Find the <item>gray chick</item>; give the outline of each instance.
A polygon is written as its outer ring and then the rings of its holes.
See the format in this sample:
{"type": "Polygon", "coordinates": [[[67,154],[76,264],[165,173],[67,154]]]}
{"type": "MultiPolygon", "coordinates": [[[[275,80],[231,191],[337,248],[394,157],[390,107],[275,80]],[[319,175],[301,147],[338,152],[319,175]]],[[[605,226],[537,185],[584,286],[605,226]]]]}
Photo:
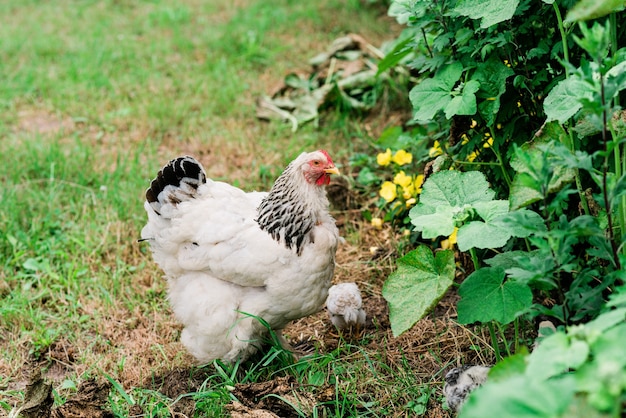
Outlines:
{"type": "Polygon", "coordinates": [[[465,401],[469,393],[481,385],[486,381],[490,368],[486,366],[465,366],[455,368],[451,370],[446,374],[444,387],[443,389],[447,404],[452,411],[457,412],[465,401]]]}

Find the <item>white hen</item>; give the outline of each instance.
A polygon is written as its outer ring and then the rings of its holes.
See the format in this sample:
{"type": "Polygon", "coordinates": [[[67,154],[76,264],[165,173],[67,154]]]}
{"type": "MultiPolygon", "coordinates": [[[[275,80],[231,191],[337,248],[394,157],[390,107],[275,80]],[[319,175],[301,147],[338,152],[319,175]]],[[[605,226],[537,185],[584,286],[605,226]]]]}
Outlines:
{"type": "Polygon", "coordinates": [[[142,238],[150,243],[154,259],[165,272],[169,284],[168,297],[177,318],[184,326],[180,340],[201,363],[219,359],[229,362],[247,358],[259,348],[269,332],[255,316],[263,319],[282,338],[281,330],[291,321],[315,313],[323,307],[334,271],[336,246],[339,238],[334,220],[329,213],[325,187],[330,182],[330,174],[339,174],[327,152],[321,150],[302,154],[289,164],[268,193],[252,192],[248,194],[233,186],[208,179],[201,164],[191,157],[180,157],[169,162],[159,173],[146,192],[145,208],[148,214],[148,221],[142,231],[142,238]]]}
{"type": "Polygon", "coordinates": [[[326,304],[327,309],[332,323],[340,330],[342,330],[357,326],[359,327],[364,325],[366,320],[366,314],[362,307],[362,299],[360,291],[356,283],[340,283],[330,287],[326,304]]]}

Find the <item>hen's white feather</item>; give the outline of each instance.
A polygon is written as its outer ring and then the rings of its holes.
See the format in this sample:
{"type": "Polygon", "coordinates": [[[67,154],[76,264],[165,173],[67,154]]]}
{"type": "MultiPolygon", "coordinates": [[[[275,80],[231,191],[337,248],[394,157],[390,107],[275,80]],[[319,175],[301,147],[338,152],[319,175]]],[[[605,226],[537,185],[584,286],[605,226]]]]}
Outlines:
{"type": "Polygon", "coordinates": [[[356,283],[340,283],[330,287],[326,301],[326,305],[331,321],[337,328],[341,330],[356,326],[364,326],[366,319],[366,314],[362,307],[362,299],[360,291],[356,283]]]}
{"type": "MultiPolygon", "coordinates": [[[[334,270],[338,231],[333,219],[328,212],[328,203],[323,186],[308,183],[298,170],[312,158],[325,158],[325,153],[301,154],[288,168],[294,166],[294,180],[298,202],[310,206],[314,225],[299,253],[293,248],[287,248],[284,241],[275,239],[259,226],[257,209],[269,194],[257,192],[246,193],[228,184],[207,179],[188,195],[159,195],[156,202],[146,202],[144,206],[148,214],[148,221],[142,231],[142,238],[150,242],[154,258],[165,273],[169,284],[168,297],[177,319],[185,325],[180,340],[201,363],[220,358],[229,362],[246,358],[258,349],[267,334],[267,330],[253,315],[262,318],[278,333],[288,322],[314,313],[323,307],[334,270]]],[[[181,188],[188,187],[180,181],[181,188]]]]}

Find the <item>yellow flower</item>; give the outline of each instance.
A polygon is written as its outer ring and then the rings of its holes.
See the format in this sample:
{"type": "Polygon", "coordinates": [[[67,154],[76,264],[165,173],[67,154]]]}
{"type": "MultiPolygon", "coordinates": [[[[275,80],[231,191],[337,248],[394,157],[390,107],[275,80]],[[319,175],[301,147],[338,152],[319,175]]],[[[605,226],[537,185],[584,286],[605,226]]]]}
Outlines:
{"type": "Polygon", "coordinates": [[[404,171],[400,171],[394,176],[393,183],[394,183],[404,188],[408,187],[413,181],[412,177],[411,176],[407,176],[404,171]]]}
{"type": "Polygon", "coordinates": [[[473,119],[471,121],[470,128],[472,129],[476,127],[477,125],[477,121],[473,119]]]}
{"type": "Polygon", "coordinates": [[[462,141],[462,145],[464,145],[468,143],[469,141],[469,136],[468,138],[467,134],[463,134],[461,137],[462,141]]]}
{"type": "Polygon", "coordinates": [[[413,183],[411,178],[411,183],[405,187],[402,188],[402,194],[404,199],[407,200],[414,196],[415,195],[415,191],[413,183]]]}
{"type": "Polygon", "coordinates": [[[384,198],[387,202],[391,202],[392,201],[396,198],[397,194],[396,185],[393,183],[389,181],[384,181],[379,192],[379,195],[384,198]]]}
{"type": "Polygon", "coordinates": [[[467,161],[472,162],[476,159],[476,157],[480,154],[479,151],[474,151],[467,156],[467,161]]]}
{"type": "Polygon", "coordinates": [[[493,144],[493,138],[490,137],[485,143],[482,144],[483,148],[490,148],[493,144]]]}
{"type": "Polygon", "coordinates": [[[378,229],[382,229],[383,221],[381,218],[376,217],[371,219],[371,224],[374,228],[378,229]]]}
{"type": "Polygon", "coordinates": [[[383,153],[379,153],[376,158],[377,158],[377,163],[381,166],[386,166],[390,164],[392,156],[391,150],[389,148],[383,153]]]}
{"type": "Polygon", "coordinates": [[[421,174],[417,176],[416,176],[414,184],[415,184],[415,186],[416,194],[420,194],[422,191],[422,185],[424,181],[424,176],[425,175],[421,174]]]}
{"type": "Polygon", "coordinates": [[[459,228],[455,227],[453,233],[446,239],[441,241],[441,248],[444,249],[452,249],[453,247],[457,242],[457,235],[458,229],[459,228]]]}
{"type": "Polygon", "coordinates": [[[392,161],[398,165],[401,166],[406,164],[410,164],[412,161],[412,154],[401,149],[396,152],[392,158],[392,161]]]}
{"type": "Polygon", "coordinates": [[[411,198],[407,199],[405,203],[407,208],[411,207],[413,205],[417,202],[416,198],[412,197],[414,198],[411,198]]]}
{"type": "Polygon", "coordinates": [[[440,145],[439,141],[434,141],[433,147],[429,149],[429,157],[432,158],[436,157],[443,154],[443,152],[440,146],[440,145]]]}

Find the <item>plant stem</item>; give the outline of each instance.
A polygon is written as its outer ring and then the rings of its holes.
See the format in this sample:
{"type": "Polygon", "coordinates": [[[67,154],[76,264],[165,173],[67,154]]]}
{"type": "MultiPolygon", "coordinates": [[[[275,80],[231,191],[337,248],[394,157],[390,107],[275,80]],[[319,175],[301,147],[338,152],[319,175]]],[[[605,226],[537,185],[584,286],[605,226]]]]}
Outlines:
{"type": "Polygon", "coordinates": [[[519,350],[519,318],[515,318],[514,323],[514,351],[516,354],[519,350]]]}
{"type": "Polygon", "coordinates": [[[498,342],[494,326],[493,321],[491,321],[487,323],[490,335],[496,358],[496,362],[500,361],[502,358],[498,343],[498,342]]]}
{"type": "Polygon", "coordinates": [[[498,330],[503,341],[505,350],[506,350],[507,356],[511,356],[511,354],[508,342],[504,333],[503,327],[502,324],[498,323],[496,323],[498,330]]]}
{"type": "MultiPolygon", "coordinates": [[[[614,156],[615,172],[616,178],[620,178],[626,171],[626,161],[623,157],[624,153],[624,145],[618,143],[614,149],[614,156]]],[[[609,16],[610,32],[610,41],[611,55],[615,61],[618,48],[617,29],[617,17],[616,12],[612,12],[609,16]]],[[[618,204],[618,211],[617,211],[620,230],[620,235],[623,236],[626,232],[626,196],[622,196],[618,204]]],[[[613,99],[613,109],[618,108],[620,104],[619,95],[615,95],[613,99]]],[[[612,138],[616,138],[615,132],[610,125],[609,128],[612,138]]],[[[622,245],[620,252],[622,255],[626,254],[626,250],[622,245]]]]}
{"type": "Polygon", "coordinates": [[[475,248],[471,247],[469,251],[473,262],[474,268],[476,270],[478,270],[480,268],[478,259],[476,253],[475,248]]]}
{"type": "MultiPolygon", "coordinates": [[[[553,4],[553,5],[558,23],[559,30],[562,40],[564,59],[569,64],[569,56],[567,38],[564,27],[562,18],[561,13],[556,1],[553,4]]],[[[566,77],[569,77],[569,72],[567,66],[565,66],[566,77]]]]}
{"type": "MultiPolygon", "coordinates": [[[[613,219],[608,190],[608,184],[607,180],[609,171],[608,162],[609,157],[607,153],[608,147],[608,125],[607,106],[605,94],[604,74],[600,73],[600,78],[601,100],[603,110],[602,113],[602,118],[603,128],[601,133],[603,146],[604,156],[602,171],[602,189],[607,219],[607,240],[608,238],[612,250],[613,262],[617,270],[621,269],[621,264],[619,258],[617,245],[615,241],[613,226],[613,219]]],[[[602,65],[600,61],[600,69],[602,65]]],[[[617,166],[615,170],[619,170],[617,166]]]]}
{"type": "Polygon", "coordinates": [[[490,130],[491,138],[493,138],[493,145],[490,147],[496,156],[497,159],[502,171],[503,175],[504,178],[510,191],[512,186],[512,182],[507,172],[502,158],[498,149],[495,148],[496,141],[495,140],[495,133],[492,126],[490,126],[489,129],[490,130]]]}

